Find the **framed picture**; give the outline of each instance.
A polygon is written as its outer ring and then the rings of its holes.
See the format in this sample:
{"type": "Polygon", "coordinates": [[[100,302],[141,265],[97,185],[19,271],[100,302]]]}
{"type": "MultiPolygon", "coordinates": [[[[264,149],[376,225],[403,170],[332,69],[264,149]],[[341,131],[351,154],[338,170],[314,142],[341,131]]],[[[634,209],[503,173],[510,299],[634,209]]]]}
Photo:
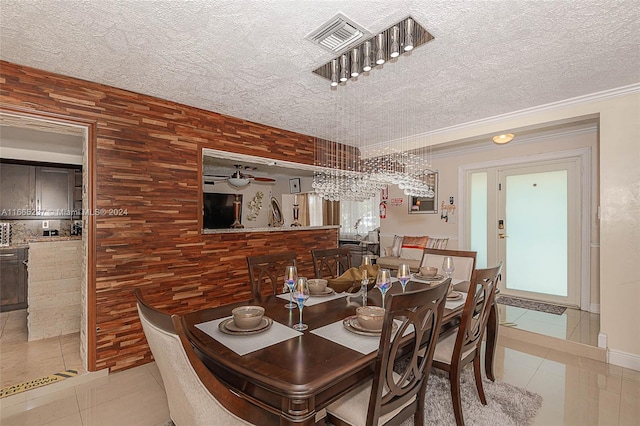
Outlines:
{"type": "Polygon", "coordinates": [[[290,189],[290,193],[292,194],[299,193],[301,192],[300,179],[301,178],[294,178],[289,180],[290,189]]]}
{"type": "Polygon", "coordinates": [[[438,197],[437,190],[437,173],[434,173],[428,176],[428,181],[434,193],[433,197],[421,197],[409,196],[408,205],[408,214],[433,214],[437,213],[437,201],[438,197]]]}

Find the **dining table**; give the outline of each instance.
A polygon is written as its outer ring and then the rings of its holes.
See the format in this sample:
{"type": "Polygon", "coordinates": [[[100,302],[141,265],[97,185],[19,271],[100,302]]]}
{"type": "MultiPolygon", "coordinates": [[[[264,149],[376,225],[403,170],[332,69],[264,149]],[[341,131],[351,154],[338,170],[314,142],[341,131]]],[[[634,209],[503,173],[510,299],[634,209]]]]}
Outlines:
{"type": "MultiPolygon", "coordinates": [[[[379,336],[370,336],[348,330],[344,321],[356,315],[356,308],[364,304],[362,292],[313,296],[304,304],[303,321],[309,328],[301,332],[291,329],[299,320],[299,308],[284,308],[288,295],[276,295],[192,312],[184,315],[187,336],[198,355],[209,369],[235,393],[265,410],[265,424],[298,425],[314,425],[324,408],[359,385],[372,378],[379,344],[379,336]],[[221,331],[221,323],[230,319],[233,308],[254,304],[264,307],[264,315],[273,321],[269,329],[261,333],[246,335],[232,335],[221,331]]],[[[498,321],[494,304],[486,336],[485,369],[488,377],[493,380],[493,355],[495,351],[498,321]]],[[[440,335],[453,333],[459,323],[464,303],[464,299],[455,303],[446,303],[440,335]]],[[[382,306],[381,292],[368,285],[366,305],[382,306]]],[[[405,291],[416,290],[432,284],[410,280],[405,291]]],[[[386,295],[402,292],[400,283],[395,280],[386,295]]],[[[458,282],[454,288],[464,290],[468,287],[468,282],[458,282]]]]}

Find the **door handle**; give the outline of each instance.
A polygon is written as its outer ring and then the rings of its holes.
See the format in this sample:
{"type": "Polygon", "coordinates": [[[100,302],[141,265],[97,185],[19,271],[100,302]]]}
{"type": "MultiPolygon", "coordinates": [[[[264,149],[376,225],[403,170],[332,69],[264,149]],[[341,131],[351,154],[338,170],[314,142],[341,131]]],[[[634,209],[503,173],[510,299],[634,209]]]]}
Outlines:
{"type": "Polygon", "coordinates": [[[508,236],[504,234],[499,234],[499,238],[502,239],[508,238],[508,236]]]}

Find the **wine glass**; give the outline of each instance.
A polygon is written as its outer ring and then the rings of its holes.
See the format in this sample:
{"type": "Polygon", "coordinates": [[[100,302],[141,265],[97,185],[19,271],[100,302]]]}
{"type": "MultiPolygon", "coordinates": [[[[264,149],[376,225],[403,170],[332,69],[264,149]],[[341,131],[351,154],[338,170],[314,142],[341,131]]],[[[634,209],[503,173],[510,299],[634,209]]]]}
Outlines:
{"type": "Polygon", "coordinates": [[[371,266],[372,264],[372,256],[370,255],[363,255],[362,258],[361,266],[367,266],[367,265],[371,266]]]}
{"type": "Polygon", "coordinates": [[[453,257],[449,256],[445,256],[443,262],[442,269],[446,272],[447,276],[447,278],[451,278],[451,274],[455,269],[454,264],[453,257]]]}
{"type": "Polygon", "coordinates": [[[408,264],[402,264],[399,265],[397,273],[397,277],[400,281],[402,286],[403,294],[405,291],[407,282],[408,282],[411,276],[410,268],[408,264]]]}
{"type": "Polygon", "coordinates": [[[296,307],[296,304],[293,303],[292,296],[292,292],[294,291],[294,287],[298,279],[298,275],[296,266],[286,266],[284,278],[284,282],[285,286],[289,289],[290,299],[289,303],[284,306],[290,309],[296,307]]]}
{"type": "Polygon", "coordinates": [[[297,303],[299,310],[299,323],[294,325],[293,329],[300,331],[306,330],[308,327],[307,325],[302,323],[302,313],[305,301],[309,298],[309,290],[307,280],[307,278],[303,277],[299,277],[296,282],[293,292],[293,296],[297,303]]]}
{"type": "Polygon", "coordinates": [[[376,287],[380,290],[382,297],[382,304],[383,310],[385,307],[385,295],[387,291],[391,285],[391,274],[389,269],[379,269],[376,282],[376,287]]]}

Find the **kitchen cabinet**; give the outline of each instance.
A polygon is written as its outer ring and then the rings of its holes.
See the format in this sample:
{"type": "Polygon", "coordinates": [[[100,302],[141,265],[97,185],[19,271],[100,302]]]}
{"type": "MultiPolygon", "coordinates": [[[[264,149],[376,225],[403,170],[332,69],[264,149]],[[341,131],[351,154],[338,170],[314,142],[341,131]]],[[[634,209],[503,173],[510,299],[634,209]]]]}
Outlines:
{"type": "Polygon", "coordinates": [[[0,166],[0,209],[13,212],[15,210],[27,210],[32,209],[35,198],[35,167],[15,164],[2,163],[0,166]]]}
{"type": "Polygon", "coordinates": [[[37,219],[45,217],[50,218],[70,218],[74,207],[74,192],[76,184],[76,169],[70,168],[49,167],[19,164],[1,163],[0,168],[1,185],[0,192],[0,210],[2,219],[37,219]]]}
{"type": "Polygon", "coordinates": [[[10,249],[0,249],[0,310],[2,312],[27,308],[27,268],[26,264],[28,248],[10,248],[10,249]]]}

